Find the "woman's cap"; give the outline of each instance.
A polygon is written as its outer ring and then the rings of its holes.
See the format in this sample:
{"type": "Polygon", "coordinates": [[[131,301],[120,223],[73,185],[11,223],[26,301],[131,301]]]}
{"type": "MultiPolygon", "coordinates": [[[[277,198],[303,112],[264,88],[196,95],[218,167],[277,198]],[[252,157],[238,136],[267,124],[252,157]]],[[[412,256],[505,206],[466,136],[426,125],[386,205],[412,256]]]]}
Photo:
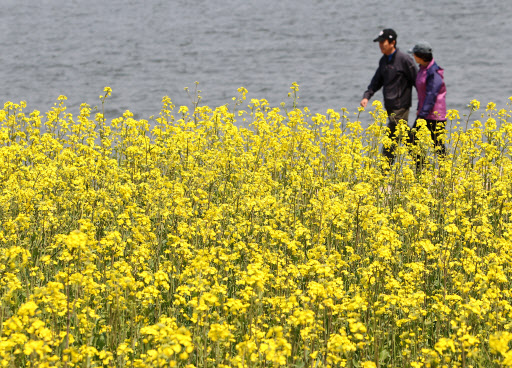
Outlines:
{"type": "Polygon", "coordinates": [[[416,43],[413,48],[409,50],[409,53],[416,54],[416,53],[427,54],[431,54],[432,52],[432,48],[430,44],[428,42],[424,41],[419,41],[421,42],[416,43]]]}

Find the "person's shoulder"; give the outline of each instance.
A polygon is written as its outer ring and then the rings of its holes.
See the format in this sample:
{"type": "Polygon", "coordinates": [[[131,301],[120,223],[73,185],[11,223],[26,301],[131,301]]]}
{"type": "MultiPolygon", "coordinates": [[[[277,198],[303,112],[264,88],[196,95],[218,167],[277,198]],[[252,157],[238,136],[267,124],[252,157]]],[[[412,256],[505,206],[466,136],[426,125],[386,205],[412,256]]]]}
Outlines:
{"type": "Polygon", "coordinates": [[[431,68],[432,70],[432,72],[436,78],[438,78],[442,80],[444,79],[444,69],[441,67],[434,61],[433,67],[431,68]]]}
{"type": "Polygon", "coordinates": [[[400,48],[396,48],[396,56],[401,58],[405,58],[403,57],[409,58],[409,55],[403,52],[402,52],[400,48]]]}
{"type": "Polygon", "coordinates": [[[379,59],[379,64],[385,63],[388,57],[386,55],[382,55],[379,59]]]}
{"type": "Polygon", "coordinates": [[[414,61],[412,57],[412,56],[407,53],[403,52],[399,49],[397,47],[396,52],[396,58],[404,62],[409,63],[413,63],[414,65],[414,61]]]}
{"type": "Polygon", "coordinates": [[[433,73],[441,71],[443,70],[434,60],[432,64],[427,70],[427,72],[430,74],[435,74],[433,73]]]}

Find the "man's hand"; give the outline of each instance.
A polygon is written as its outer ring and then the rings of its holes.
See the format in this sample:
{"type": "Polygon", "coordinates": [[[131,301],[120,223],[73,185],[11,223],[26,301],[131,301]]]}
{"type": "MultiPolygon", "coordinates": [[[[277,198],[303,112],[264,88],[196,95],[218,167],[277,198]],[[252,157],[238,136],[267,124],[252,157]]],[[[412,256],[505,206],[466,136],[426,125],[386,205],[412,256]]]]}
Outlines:
{"type": "Polygon", "coordinates": [[[360,103],[360,105],[364,108],[366,108],[367,105],[369,100],[367,98],[363,98],[360,103]]]}

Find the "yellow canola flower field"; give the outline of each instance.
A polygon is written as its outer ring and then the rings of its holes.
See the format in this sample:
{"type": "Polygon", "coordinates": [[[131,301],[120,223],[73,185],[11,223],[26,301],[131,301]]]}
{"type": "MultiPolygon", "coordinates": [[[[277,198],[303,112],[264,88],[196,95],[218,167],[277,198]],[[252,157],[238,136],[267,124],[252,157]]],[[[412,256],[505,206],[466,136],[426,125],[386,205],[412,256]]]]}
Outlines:
{"type": "Polygon", "coordinates": [[[83,104],[77,117],[67,111],[63,95],[48,113],[26,112],[25,103],[6,103],[0,113],[0,367],[512,367],[512,149],[511,111],[489,103],[485,110],[472,100],[463,119],[455,109],[448,112],[447,130],[443,134],[448,154],[439,156],[425,127],[416,132],[421,141],[414,147],[407,146],[408,126],[403,123],[398,130],[395,165],[387,167],[379,150],[393,142],[385,135],[387,115],[378,101],[368,111],[313,113],[296,107],[298,85],[292,85],[293,108],[271,107],[266,100],[245,100],[247,91],[241,87],[234,108],[200,106],[175,108],[169,98],[164,98],[161,112],[153,121],[135,120],[129,111],[108,122],[102,109],[112,90],[106,88],[99,110],[83,104]],[[422,157],[423,169],[416,170],[415,157],[422,157]]]}

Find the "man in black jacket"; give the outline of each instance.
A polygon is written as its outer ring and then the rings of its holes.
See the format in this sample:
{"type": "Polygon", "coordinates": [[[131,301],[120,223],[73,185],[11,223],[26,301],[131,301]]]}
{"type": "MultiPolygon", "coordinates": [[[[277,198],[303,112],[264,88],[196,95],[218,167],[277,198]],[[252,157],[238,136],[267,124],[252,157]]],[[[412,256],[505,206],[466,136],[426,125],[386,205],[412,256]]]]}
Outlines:
{"type": "MultiPolygon", "coordinates": [[[[366,107],[371,96],[383,86],[384,106],[387,111],[389,118],[388,126],[390,137],[394,140],[396,126],[400,120],[408,120],[409,112],[412,102],[412,89],[415,84],[417,72],[416,65],[410,56],[400,51],[396,46],[397,33],[392,29],[383,29],[373,42],[379,42],[379,46],[383,55],[379,62],[379,66],[361,100],[361,106],[366,107]]],[[[383,154],[387,157],[390,165],[394,162],[394,146],[383,149],[383,154]]]]}

